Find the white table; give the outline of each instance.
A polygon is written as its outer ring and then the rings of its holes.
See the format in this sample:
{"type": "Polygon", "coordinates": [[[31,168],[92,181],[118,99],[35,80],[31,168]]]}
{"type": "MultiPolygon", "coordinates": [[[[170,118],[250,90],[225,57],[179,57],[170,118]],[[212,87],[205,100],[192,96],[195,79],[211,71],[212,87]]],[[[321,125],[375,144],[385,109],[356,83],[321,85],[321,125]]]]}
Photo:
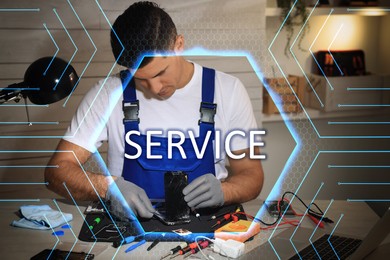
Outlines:
{"type": "MultiPolygon", "coordinates": [[[[112,247],[112,243],[85,243],[77,239],[83,220],[81,213],[84,212],[85,206],[78,205],[77,207],[70,201],[59,199],[55,200],[45,199],[38,202],[2,202],[0,205],[0,213],[1,219],[0,223],[1,233],[0,237],[1,253],[1,259],[28,259],[39,252],[44,249],[50,249],[57,243],[56,248],[71,248],[76,241],[74,249],[80,248],[88,252],[93,245],[92,253],[95,253],[95,259],[112,259],[115,255],[115,259],[123,259],[127,258],[136,259],[158,259],[169,251],[172,247],[176,246],[179,242],[160,242],[155,248],[150,251],[145,250],[151,242],[148,242],[135,250],[128,253],[123,253],[128,246],[123,246],[118,250],[112,247]],[[53,209],[57,209],[57,205],[62,211],[73,214],[73,221],[70,222],[72,229],[65,230],[65,235],[57,238],[53,236],[51,230],[47,231],[31,230],[9,226],[11,222],[20,218],[15,214],[21,206],[27,204],[49,204],[53,209]]],[[[360,237],[364,237],[374,223],[378,220],[378,216],[364,203],[357,202],[333,201],[326,215],[336,222],[343,213],[343,217],[338,226],[337,231],[340,233],[353,234],[360,237]]],[[[253,240],[246,242],[246,252],[250,251],[261,244],[266,242],[272,231],[261,231],[253,240]]],[[[250,214],[256,214],[263,203],[259,200],[254,200],[244,204],[245,211],[250,214]]],[[[319,201],[317,202],[324,211],[328,206],[331,201],[319,201]]],[[[302,226],[314,227],[314,223],[305,217],[302,226]]],[[[297,199],[294,203],[296,210],[304,212],[297,199]]],[[[217,259],[224,259],[226,258],[213,253],[213,256],[217,259]]],[[[326,225],[326,229],[333,230],[334,225],[326,225]]],[[[274,220],[266,215],[268,221],[274,220]]],[[[181,259],[181,257],[177,257],[174,259],[181,259]]],[[[389,236],[386,241],[390,241],[389,236]]],[[[211,253],[208,249],[206,252],[211,253]]]]}

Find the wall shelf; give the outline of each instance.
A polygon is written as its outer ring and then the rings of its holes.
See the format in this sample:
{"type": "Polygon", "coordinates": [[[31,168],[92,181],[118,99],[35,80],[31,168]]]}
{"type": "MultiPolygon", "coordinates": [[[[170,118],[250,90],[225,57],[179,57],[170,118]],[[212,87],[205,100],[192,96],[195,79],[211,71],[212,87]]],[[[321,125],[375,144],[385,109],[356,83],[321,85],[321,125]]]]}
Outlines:
{"type": "MultiPolygon", "coordinates": [[[[376,115],[384,115],[389,114],[390,110],[388,109],[378,109],[356,110],[344,111],[328,112],[324,112],[306,107],[306,111],[309,115],[312,120],[322,119],[339,118],[343,118],[347,117],[349,118],[354,117],[358,117],[376,115]]],[[[276,122],[280,122],[284,120],[280,114],[262,114],[262,122],[265,123],[276,122]]],[[[299,113],[291,113],[287,115],[290,120],[303,120],[308,118],[305,113],[301,112],[299,113]]]]}
{"type": "MultiPolygon", "coordinates": [[[[390,14],[390,7],[359,7],[355,6],[343,7],[332,7],[326,6],[328,7],[317,7],[313,14],[317,16],[320,15],[329,15],[333,8],[332,15],[354,15],[371,16],[375,16],[386,15],[390,14]]],[[[282,8],[272,7],[267,7],[265,13],[266,17],[279,17],[281,13],[282,8]]],[[[307,8],[308,13],[312,12],[312,6],[307,8]]]]}

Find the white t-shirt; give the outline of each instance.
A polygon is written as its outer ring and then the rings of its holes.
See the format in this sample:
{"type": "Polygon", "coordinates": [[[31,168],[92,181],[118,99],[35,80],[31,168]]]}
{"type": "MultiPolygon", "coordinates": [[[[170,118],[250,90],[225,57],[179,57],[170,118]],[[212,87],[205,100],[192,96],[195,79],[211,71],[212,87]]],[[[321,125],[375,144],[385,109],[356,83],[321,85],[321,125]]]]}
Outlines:
{"type": "MultiPolygon", "coordinates": [[[[104,141],[108,141],[108,153],[107,164],[109,172],[115,176],[120,176],[122,172],[124,159],[124,132],[122,103],[123,97],[121,80],[117,74],[100,81],[86,94],[73,118],[64,138],[66,140],[84,148],[94,154],[104,141]]],[[[202,82],[202,67],[194,62],[194,74],[191,80],[185,87],[176,90],[174,94],[166,100],[147,99],[141,91],[137,90],[137,96],[140,108],[139,115],[140,121],[139,128],[141,133],[151,130],[162,130],[165,134],[168,129],[182,131],[187,137],[188,130],[192,130],[198,137],[199,128],[198,121],[200,117],[201,88],[202,82]]],[[[216,71],[214,101],[217,105],[217,111],[215,117],[215,130],[220,132],[220,155],[215,156],[215,168],[217,178],[222,179],[227,177],[227,171],[225,165],[225,135],[234,130],[245,131],[247,137],[234,136],[229,144],[231,152],[249,147],[249,131],[257,128],[250,100],[244,86],[236,77],[216,71]]]]}

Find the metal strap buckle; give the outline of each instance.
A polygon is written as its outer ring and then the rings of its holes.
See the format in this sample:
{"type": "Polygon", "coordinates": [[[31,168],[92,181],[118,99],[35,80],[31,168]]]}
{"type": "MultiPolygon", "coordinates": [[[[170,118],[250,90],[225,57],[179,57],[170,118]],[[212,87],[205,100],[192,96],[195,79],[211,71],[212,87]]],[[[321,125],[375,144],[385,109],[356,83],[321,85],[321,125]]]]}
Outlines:
{"type": "Polygon", "coordinates": [[[214,117],[216,113],[216,110],[217,104],[213,103],[203,102],[201,102],[200,111],[200,117],[199,124],[202,123],[214,124],[214,117]]]}
{"type": "Polygon", "coordinates": [[[136,121],[138,122],[140,121],[138,116],[139,114],[139,101],[137,100],[134,102],[127,102],[123,101],[122,110],[123,108],[124,117],[123,121],[124,123],[128,122],[132,122],[136,121]]]}

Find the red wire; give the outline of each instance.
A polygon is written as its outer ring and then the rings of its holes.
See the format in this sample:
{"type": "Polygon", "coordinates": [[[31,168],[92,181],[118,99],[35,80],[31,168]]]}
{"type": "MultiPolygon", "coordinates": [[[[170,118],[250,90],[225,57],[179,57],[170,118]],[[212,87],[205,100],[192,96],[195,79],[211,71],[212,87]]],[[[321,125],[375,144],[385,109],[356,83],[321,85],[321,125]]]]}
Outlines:
{"type": "MultiPolygon", "coordinates": [[[[299,221],[297,220],[291,220],[287,221],[284,221],[278,224],[280,225],[277,226],[289,224],[293,226],[297,226],[299,223],[299,221]]],[[[243,212],[239,211],[241,212],[236,212],[231,215],[239,214],[243,215],[252,220],[255,219],[252,215],[246,214],[248,213],[243,212]]],[[[263,230],[267,230],[275,227],[278,225],[275,225],[264,228],[260,228],[263,230]]],[[[296,214],[294,210],[294,214],[297,216],[300,216],[296,214]]]]}

